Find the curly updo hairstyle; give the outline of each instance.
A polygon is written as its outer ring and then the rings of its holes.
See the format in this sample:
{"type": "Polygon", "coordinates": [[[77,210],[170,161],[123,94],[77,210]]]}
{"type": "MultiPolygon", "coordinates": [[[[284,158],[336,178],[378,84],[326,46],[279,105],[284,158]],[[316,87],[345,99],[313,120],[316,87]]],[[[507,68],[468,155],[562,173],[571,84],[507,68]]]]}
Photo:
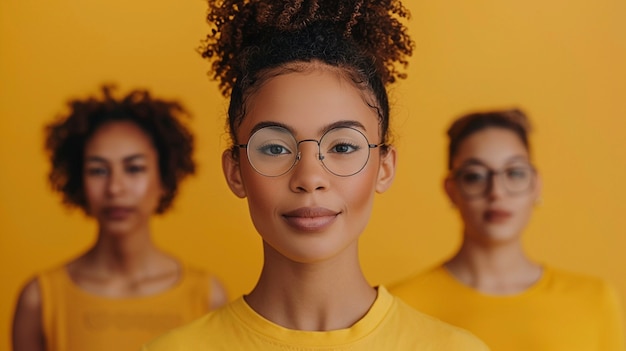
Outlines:
{"type": "Polygon", "coordinates": [[[141,128],[151,140],[157,152],[160,178],[164,193],[155,212],[162,213],[170,207],[176,195],[179,182],[185,177],[194,173],[196,167],[192,157],[194,146],[193,136],[183,123],[183,117],[189,117],[188,113],[179,102],[155,98],[146,90],[134,90],[119,99],[114,96],[114,86],[104,84],[101,88],[101,96],[92,96],[85,99],[74,99],[67,102],[69,113],[58,116],[56,120],[45,127],[45,149],[52,164],[48,179],[52,189],[62,195],[63,203],[71,207],[78,207],[89,214],[84,190],[83,175],[85,145],[97,130],[107,122],[129,121],[141,128]]]}
{"type": "Polygon", "coordinates": [[[230,96],[229,117],[229,128],[232,140],[236,143],[236,130],[245,115],[246,98],[267,79],[286,72],[302,71],[308,68],[300,63],[320,62],[337,68],[358,87],[374,99],[372,107],[377,110],[380,120],[382,143],[388,139],[389,107],[386,85],[406,76],[400,69],[406,67],[414,45],[407,32],[407,28],[401,21],[409,18],[409,11],[397,0],[210,0],[207,21],[212,28],[200,49],[201,55],[212,63],[211,76],[218,81],[223,95],[230,96]]]}
{"type": "Polygon", "coordinates": [[[482,130],[489,128],[500,128],[512,131],[519,137],[528,152],[530,153],[530,145],[528,135],[531,130],[531,124],[526,114],[521,110],[516,108],[507,110],[495,110],[469,113],[458,118],[452,123],[447,132],[449,140],[448,161],[448,169],[452,169],[453,158],[455,157],[462,142],[471,135],[482,130]]]}

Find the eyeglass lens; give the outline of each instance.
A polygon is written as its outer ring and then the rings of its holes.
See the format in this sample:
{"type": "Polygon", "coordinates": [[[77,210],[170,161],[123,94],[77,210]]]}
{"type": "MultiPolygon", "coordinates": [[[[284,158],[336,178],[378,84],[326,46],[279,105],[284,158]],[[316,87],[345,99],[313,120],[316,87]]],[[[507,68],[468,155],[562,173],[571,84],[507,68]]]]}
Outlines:
{"type": "Polygon", "coordinates": [[[282,127],[272,127],[263,128],[255,132],[248,141],[247,150],[249,161],[256,171],[263,175],[270,176],[279,176],[288,172],[299,160],[302,156],[300,152],[300,144],[304,142],[315,142],[318,146],[318,152],[316,156],[328,171],[339,176],[350,176],[356,174],[364,168],[368,160],[370,147],[367,139],[364,134],[355,129],[347,127],[334,128],[325,133],[319,141],[310,139],[297,141],[290,131],[282,127]]]}
{"type": "Polygon", "coordinates": [[[457,179],[461,186],[462,191],[469,196],[480,196],[485,194],[492,188],[495,176],[498,175],[502,185],[511,194],[519,194],[527,191],[532,187],[534,176],[534,172],[532,167],[528,165],[520,166],[514,166],[498,171],[494,171],[484,166],[473,165],[463,168],[457,172],[457,179]]]}

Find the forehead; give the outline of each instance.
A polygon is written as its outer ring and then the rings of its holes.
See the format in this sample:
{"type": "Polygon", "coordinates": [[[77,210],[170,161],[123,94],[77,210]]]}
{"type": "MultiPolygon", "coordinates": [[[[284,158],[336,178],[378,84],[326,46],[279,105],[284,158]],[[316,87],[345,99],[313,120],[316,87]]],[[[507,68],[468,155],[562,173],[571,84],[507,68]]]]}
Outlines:
{"type": "Polygon", "coordinates": [[[248,137],[257,125],[263,123],[280,123],[292,129],[296,137],[312,137],[319,136],[322,132],[324,127],[340,121],[355,121],[362,125],[368,138],[375,138],[378,134],[378,116],[375,110],[367,104],[367,93],[359,89],[343,75],[334,68],[316,68],[299,72],[288,72],[271,78],[262,85],[254,94],[249,97],[246,114],[238,130],[238,136],[244,140],[248,137]]]}
{"type": "Polygon", "coordinates": [[[149,136],[139,126],[132,122],[128,121],[115,121],[108,122],[99,127],[91,137],[87,141],[85,148],[85,156],[94,155],[115,158],[137,153],[152,154],[156,153],[155,149],[149,136]]]}
{"type": "Polygon", "coordinates": [[[508,129],[495,127],[490,127],[474,133],[470,135],[461,142],[453,161],[453,167],[458,167],[469,161],[478,161],[488,166],[496,168],[501,167],[513,162],[520,161],[529,161],[529,156],[528,151],[522,141],[516,133],[508,129]]]}

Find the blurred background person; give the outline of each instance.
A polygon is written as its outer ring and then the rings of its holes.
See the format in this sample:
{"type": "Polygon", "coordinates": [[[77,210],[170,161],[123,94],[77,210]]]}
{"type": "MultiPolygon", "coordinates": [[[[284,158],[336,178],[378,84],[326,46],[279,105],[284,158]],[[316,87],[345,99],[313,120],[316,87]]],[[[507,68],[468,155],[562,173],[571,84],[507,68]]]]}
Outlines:
{"type": "Polygon", "coordinates": [[[522,234],[529,221],[535,205],[540,201],[542,181],[531,159],[528,135],[530,127],[526,114],[519,110],[504,110],[469,114],[454,121],[448,131],[449,141],[448,175],[444,181],[445,192],[458,211],[463,222],[463,240],[460,249],[445,263],[391,287],[390,291],[418,309],[450,323],[469,330],[485,341],[495,351],[547,350],[624,351],[623,322],[620,303],[613,288],[601,279],[563,271],[546,264],[531,260],[522,245],[522,234]]]}
{"type": "Polygon", "coordinates": [[[150,221],[155,214],[165,213],[171,206],[182,180],[195,172],[195,164],[192,157],[194,142],[192,133],[185,127],[182,118],[188,115],[179,102],[155,98],[147,90],[135,90],[120,98],[115,96],[113,86],[102,86],[101,95],[68,101],[69,112],[47,126],[45,147],[51,163],[49,181],[54,191],[59,192],[65,205],[79,208],[98,223],[96,243],[84,253],[68,262],[41,273],[27,283],[20,294],[13,320],[13,351],[34,350],[137,350],[142,343],[167,330],[189,321],[226,302],[225,290],[217,278],[156,247],[151,238],[150,221]]]}

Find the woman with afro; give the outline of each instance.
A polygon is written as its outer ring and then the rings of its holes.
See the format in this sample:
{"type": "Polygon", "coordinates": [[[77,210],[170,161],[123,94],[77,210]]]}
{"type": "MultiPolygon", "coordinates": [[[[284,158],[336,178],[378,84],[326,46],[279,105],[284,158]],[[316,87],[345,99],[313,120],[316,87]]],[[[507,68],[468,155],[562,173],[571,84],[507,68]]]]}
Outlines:
{"type": "Polygon", "coordinates": [[[155,98],[146,90],[135,90],[118,99],[110,86],[103,86],[101,96],[69,101],[69,112],[46,127],[46,147],[51,163],[49,179],[53,189],[62,195],[64,204],[81,209],[99,224],[95,244],[81,255],[38,275],[26,284],[19,297],[13,324],[13,351],[56,350],[108,350],[123,351],[137,350],[144,342],[172,328],[189,321],[226,302],[225,290],[217,279],[203,270],[191,267],[155,246],[151,238],[150,221],[155,214],[162,214],[171,207],[181,181],[196,171],[193,159],[193,136],[182,122],[187,113],[179,103],[155,98]]]}

